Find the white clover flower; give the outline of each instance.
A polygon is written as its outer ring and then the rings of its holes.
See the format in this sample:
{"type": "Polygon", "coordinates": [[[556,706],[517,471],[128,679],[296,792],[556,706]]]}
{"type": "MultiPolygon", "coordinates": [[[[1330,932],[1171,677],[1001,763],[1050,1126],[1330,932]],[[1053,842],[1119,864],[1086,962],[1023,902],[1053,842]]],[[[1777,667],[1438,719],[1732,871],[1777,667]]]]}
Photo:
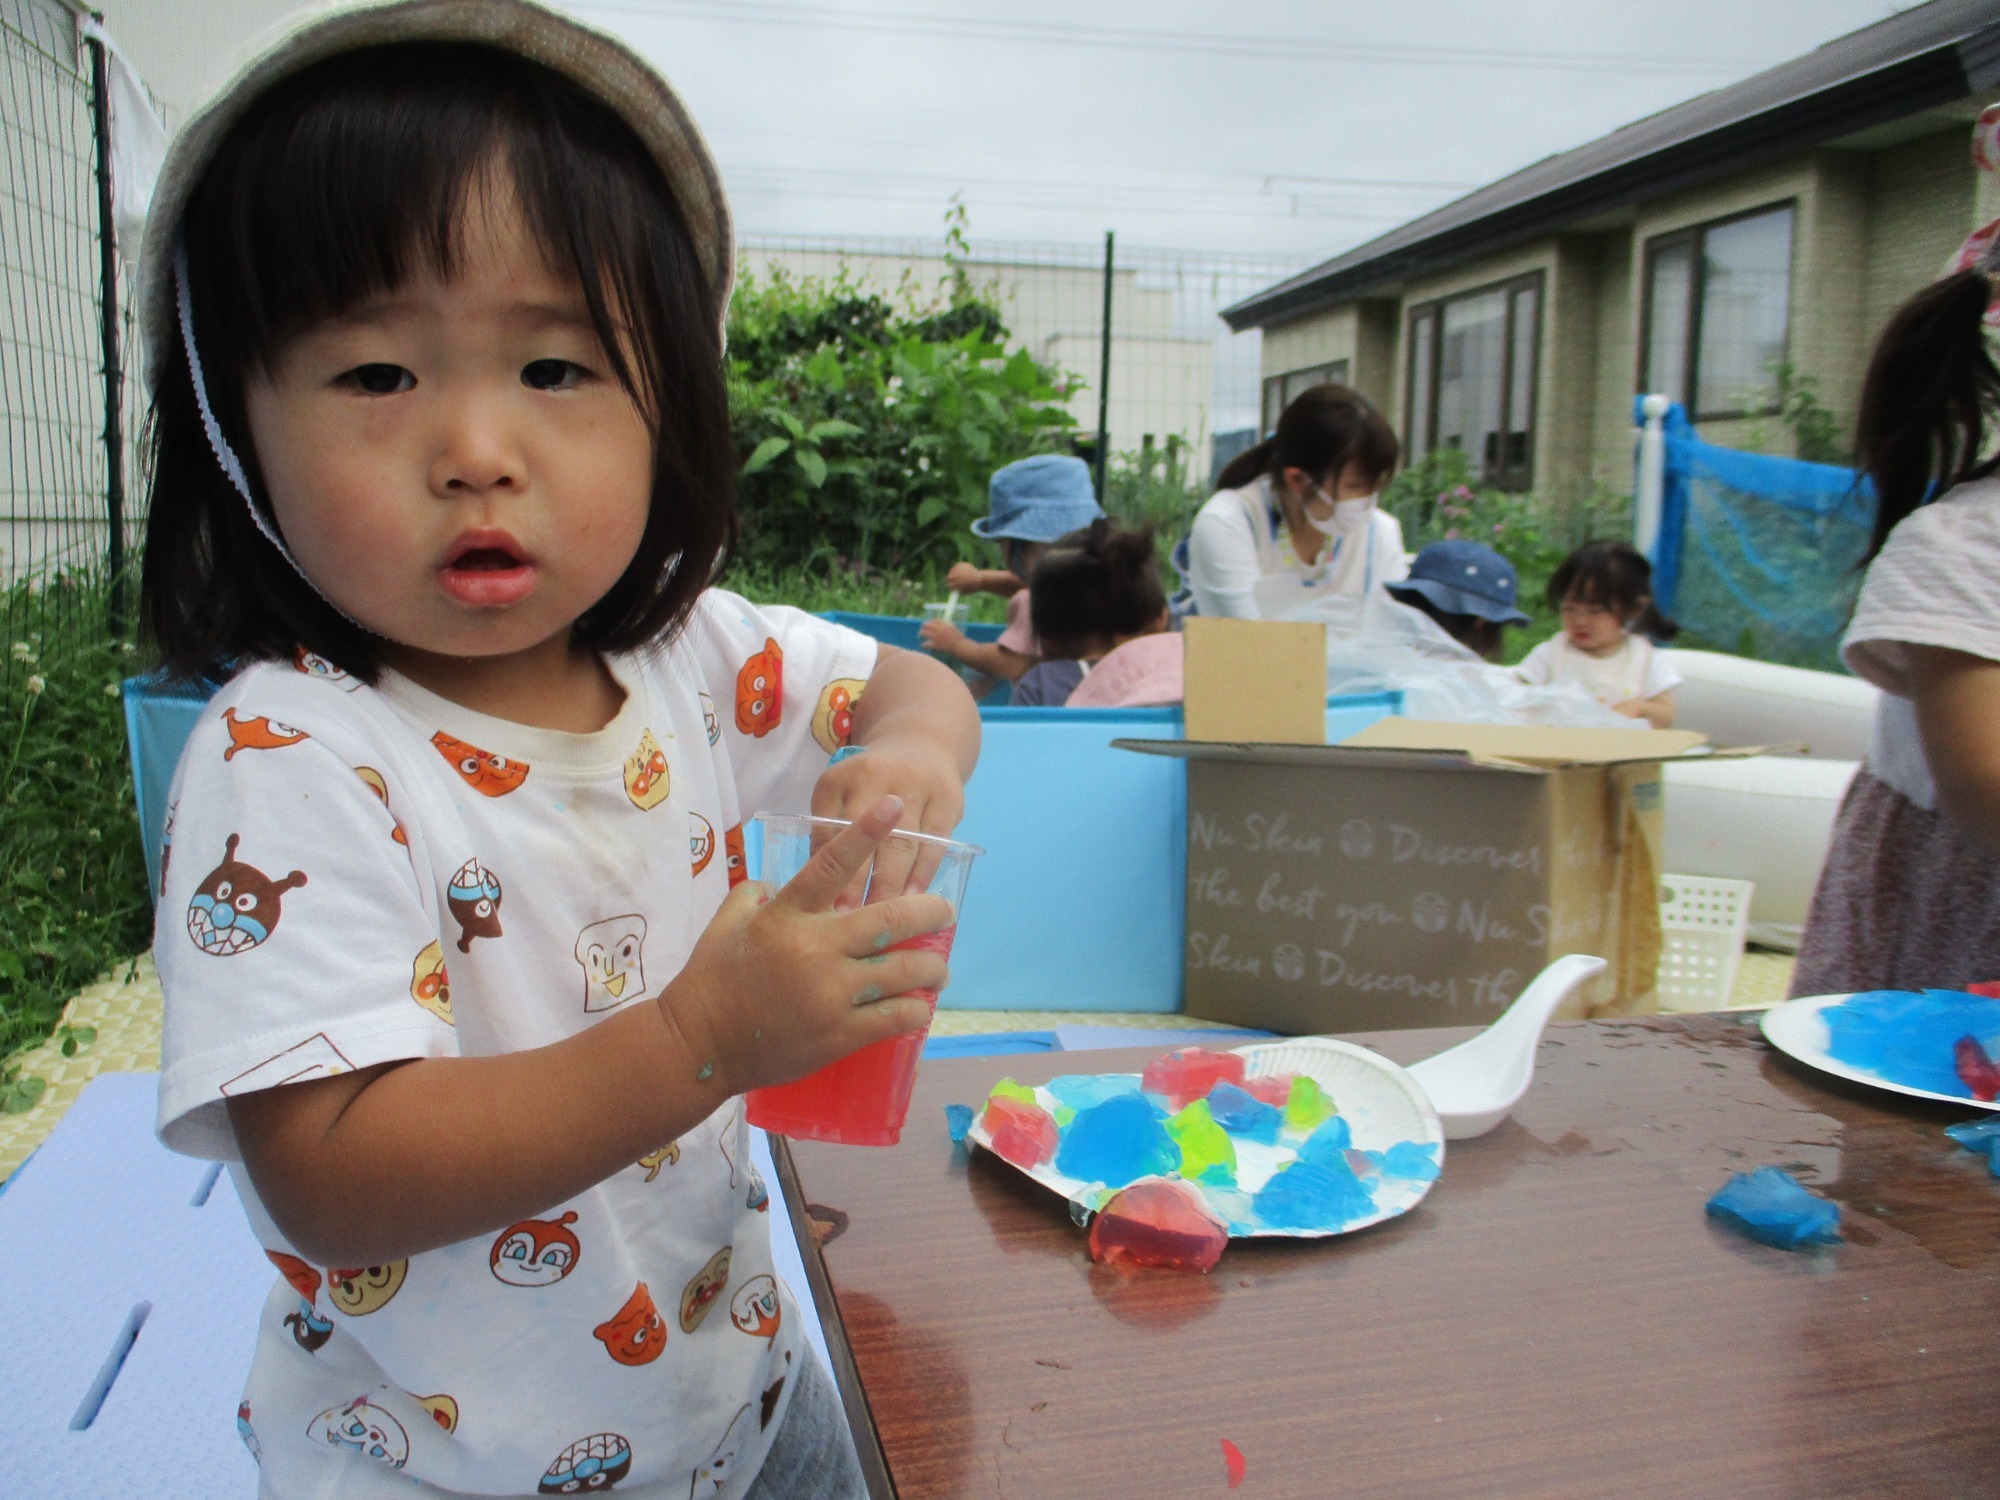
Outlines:
{"type": "Polygon", "coordinates": [[[40,674],[32,674],[25,679],[24,687],[26,692],[31,696],[41,695],[46,686],[45,678],[40,674]]]}
{"type": "Polygon", "coordinates": [[[116,698],[120,695],[120,688],[118,683],[114,680],[106,683],[104,687],[104,692],[107,697],[116,698]]]}
{"type": "Polygon", "coordinates": [[[11,645],[11,655],[13,660],[25,663],[33,663],[36,659],[36,655],[27,642],[17,641],[11,645]]]}

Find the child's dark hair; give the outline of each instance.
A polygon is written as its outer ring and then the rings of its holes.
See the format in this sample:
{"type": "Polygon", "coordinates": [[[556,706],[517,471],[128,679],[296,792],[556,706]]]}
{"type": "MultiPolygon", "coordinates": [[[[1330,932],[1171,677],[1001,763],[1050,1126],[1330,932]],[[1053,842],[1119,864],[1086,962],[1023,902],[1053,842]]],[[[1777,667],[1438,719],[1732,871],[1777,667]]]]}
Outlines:
{"type": "Polygon", "coordinates": [[[1218,489],[1237,489],[1264,475],[1295,467],[1315,477],[1338,476],[1355,463],[1373,480],[1384,481],[1394,472],[1400,456],[1400,443],[1386,419],[1368,400],[1346,386],[1330,382],[1309,387],[1287,405],[1279,417],[1273,436],[1235,456],[1216,479],[1218,489]]]}
{"type": "Polygon", "coordinates": [[[1167,604],[1159,573],[1153,535],[1149,529],[1128,529],[1102,517],[1055,542],[1035,567],[1030,584],[1030,620],[1046,657],[1077,657],[1091,647],[1116,638],[1144,633],[1166,612],[1167,604]]]}
{"type": "Polygon", "coordinates": [[[1564,559],[1551,576],[1545,593],[1549,603],[1558,610],[1567,599],[1598,606],[1615,613],[1628,630],[1662,643],[1679,634],[1679,627],[1656,608],[1653,598],[1651,564],[1635,546],[1622,540],[1606,539],[1586,542],[1564,559]]]}
{"type": "Polygon", "coordinates": [[[1995,289],[1985,272],[1974,268],[1942,279],[1905,301],[1879,335],[1863,381],[1856,420],[1856,463],[1874,480],[1879,502],[1867,560],[1878,554],[1894,526],[1933,496],[1953,486],[1990,475],[2000,468],[2000,456],[1989,456],[1986,443],[1992,417],[2000,410],[2000,375],[1989,348],[1983,319],[1995,289]]]}
{"type": "MultiPolygon", "coordinates": [[[[651,514],[633,559],[614,587],[574,624],[578,643],[604,650],[632,649],[676,630],[734,546],[734,474],[715,298],[676,200],[653,156],[615,112],[548,68],[499,49],[460,43],[404,43],[342,53],[305,69],[260,96],[223,140],[190,198],[181,226],[196,341],[214,413],[269,515],[246,425],[244,393],[252,373],[270,369],[292,337],[428,269],[449,277],[459,264],[468,205],[499,177],[553,270],[575,273],[605,356],[653,429],[651,514]]],[[[286,657],[301,645],[372,681],[379,642],[321,599],[259,533],[205,438],[190,370],[177,336],[171,360],[155,374],[151,506],[141,586],[141,617],[168,675],[178,678],[220,677],[245,661],[286,657]]]]}

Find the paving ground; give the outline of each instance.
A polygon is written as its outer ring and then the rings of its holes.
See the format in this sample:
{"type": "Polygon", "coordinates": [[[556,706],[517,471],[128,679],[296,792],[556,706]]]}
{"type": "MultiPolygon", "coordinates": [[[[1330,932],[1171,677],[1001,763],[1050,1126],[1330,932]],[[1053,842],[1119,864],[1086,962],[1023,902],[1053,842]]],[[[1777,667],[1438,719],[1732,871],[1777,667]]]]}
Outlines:
{"type": "MultiPolygon", "coordinates": [[[[97,1040],[67,1059],[54,1041],[19,1056],[25,1072],[44,1078],[50,1086],[34,1108],[21,1115],[0,1116],[0,1182],[10,1175],[41,1142],[88,1081],[100,1071],[157,1071],[160,1057],[160,987],[150,957],[144,955],[84,990],[71,1001],[61,1018],[72,1027],[95,1027],[97,1040]]],[[[1124,1026],[1151,1029],[1212,1027],[1217,1024],[1178,1014],[959,1010],[940,1010],[932,1029],[943,1036],[1014,1030],[1046,1030],[1058,1025],[1124,1026]]],[[[1737,1007],[1765,1006],[1784,999],[1793,963],[1789,954],[1753,949],[1746,952],[1731,1001],[1737,1007]]]]}

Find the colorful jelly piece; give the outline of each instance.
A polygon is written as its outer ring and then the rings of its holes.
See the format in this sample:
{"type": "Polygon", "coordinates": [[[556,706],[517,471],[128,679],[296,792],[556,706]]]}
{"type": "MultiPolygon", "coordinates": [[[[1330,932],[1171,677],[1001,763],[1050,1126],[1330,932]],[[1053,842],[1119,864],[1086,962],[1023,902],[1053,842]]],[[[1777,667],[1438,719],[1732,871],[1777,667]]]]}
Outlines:
{"type": "Polygon", "coordinates": [[[1985,1152],[1996,1139],[2000,1139],[2000,1114],[1992,1114],[1977,1120],[1963,1122],[1945,1127],[1943,1132],[1966,1149],[1985,1152]]]}
{"type": "Polygon", "coordinates": [[[1237,1164],[1235,1148],[1226,1131],[1215,1121],[1205,1100],[1195,1100],[1170,1119],[1167,1128],[1181,1153],[1181,1174],[1184,1178],[1233,1183],[1237,1164]]]}
{"type": "Polygon", "coordinates": [[[1219,1081],[1241,1085],[1246,1077],[1243,1057],[1233,1053],[1212,1053],[1200,1048],[1184,1048],[1171,1053],[1149,1064],[1142,1074],[1141,1086],[1146,1092],[1163,1095],[1169,1100],[1173,1110],[1178,1111],[1194,1100],[1206,1097],[1219,1081]]]}
{"type": "Polygon", "coordinates": [[[1058,1171],[1084,1182],[1099,1182],[1118,1189],[1142,1177],[1170,1175],[1180,1168],[1180,1152],[1167,1129],[1164,1114],[1142,1094],[1125,1093],[1079,1112],[1064,1133],[1055,1158],[1058,1171]]]}
{"type": "Polygon", "coordinates": [[[990,1091],[988,1098],[1007,1098],[1031,1105],[1038,1105],[1039,1101],[1033,1089],[1018,1083],[1010,1077],[1003,1077],[990,1091]]]}
{"type": "Polygon", "coordinates": [[[1228,1439],[1220,1439],[1225,1464],[1227,1487],[1232,1489],[1240,1487],[1246,1475],[1247,1467],[1245,1458],[1240,1449],[1228,1439]]]}
{"type": "Polygon", "coordinates": [[[967,1136],[975,1114],[971,1106],[957,1103],[944,1105],[948,1133],[953,1143],[963,1143],[967,1136]]]}
{"type": "Polygon", "coordinates": [[[1282,1109],[1288,1101],[1295,1075],[1286,1074],[1252,1078],[1246,1078],[1242,1085],[1245,1091],[1261,1101],[1282,1109]]]}
{"type": "Polygon", "coordinates": [[[1141,1081],[1131,1075],[1101,1074],[1097,1075],[1063,1075],[1053,1079],[1045,1086],[1048,1093],[1060,1104],[1075,1110],[1091,1107],[1119,1094],[1137,1092],[1141,1081]]]}
{"type": "Polygon", "coordinates": [[[1336,1113],[1334,1102],[1327,1097],[1316,1080],[1309,1076],[1299,1075],[1292,1079],[1287,1098],[1282,1103],[1284,1111],[1284,1124],[1287,1129],[1299,1132],[1311,1132],[1336,1113]]]}
{"type": "Polygon", "coordinates": [[[1764,1166],[1751,1173],[1736,1173],[1706,1204],[1706,1214],[1738,1232],[1767,1245],[1792,1250],[1841,1242],[1839,1206],[1809,1191],[1790,1174],[1774,1166],[1764,1166]]]}
{"type": "Polygon", "coordinates": [[[1375,1206],[1369,1190],[1343,1162],[1323,1164],[1298,1160],[1272,1176],[1254,1198],[1255,1209],[1265,1224],[1273,1228],[1336,1229],[1374,1212],[1375,1206]]]}
{"type": "Polygon", "coordinates": [[[1990,1058],[1992,1039],[2000,1038],[2000,1000],[1957,991],[1932,990],[1923,992],[1865,991],[1824,1007],[1820,1014],[1827,1027],[1828,1053],[1836,1059],[1889,1082],[1964,1098],[1968,1090],[1955,1069],[1955,1043],[1962,1037],[1977,1038],[1990,1058]]]}
{"type": "Polygon", "coordinates": [[[1207,1273],[1219,1260],[1229,1238],[1227,1226],[1211,1211],[1198,1190],[1183,1182],[1156,1179],[1134,1183],[1113,1196],[1092,1222],[1089,1239],[1090,1255],[1098,1262],[1207,1273]]]}
{"type": "Polygon", "coordinates": [[[1382,1175],[1374,1153],[1355,1148],[1349,1148],[1340,1154],[1348,1168],[1356,1177],[1364,1180],[1382,1175]]]}
{"type": "Polygon", "coordinates": [[[1367,1156],[1384,1177],[1433,1182],[1440,1175],[1438,1148],[1433,1144],[1405,1141],[1396,1143],[1384,1152],[1368,1152],[1367,1156]]]}
{"type": "Polygon", "coordinates": [[[1210,1090],[1206,1101],[1216,1122],[1229,1132],[1242,1138],[1264,1144],[1275,1144],[1283,1119],[1282,1111],[1229,1082],[1219,1082],[1210,1090]]]}
{"type": "Polygon", "coordinates": [[[1232,1234],[1248,1235],[1255,1232],[1255,1210],[1253,1197],[1234,1183],[1223,1184],[1212,1181],[1204,1181],[1199,1184],[1202,1195],[1212,1211],[1229,1224],[1232,1234]]]}
{"type": "Polygon", "coordinates": [[[1352,1147],[1351,1128],[1345,1118],[1336,1116],[1323,1124],[1298,1147],[1297,1160],[1327,1165],[1344,1162],[1344,1153],[1352,1147]]]}
{"type": "Polygon", "coordinates": [[[994,1151],[1004,1159],[1023,1169],[1031,1169],[1050,1159],[1054,1154],[1060,1141],[1060,1134],[1055,1121],[1037,1105],[1023,1103],[1011,1097],[995,1095],[988,1100],[982,1119],[994,1151]]]}
{"type": "Polygon", "coordinates": [[[1959,1038],[1954,1045],[1954,1065],[1958,1078],[1976,1099],[1989,1103],[2000,1096],[2000,1069],[1975,1037],[1967,1035],[1959,1038]]]}

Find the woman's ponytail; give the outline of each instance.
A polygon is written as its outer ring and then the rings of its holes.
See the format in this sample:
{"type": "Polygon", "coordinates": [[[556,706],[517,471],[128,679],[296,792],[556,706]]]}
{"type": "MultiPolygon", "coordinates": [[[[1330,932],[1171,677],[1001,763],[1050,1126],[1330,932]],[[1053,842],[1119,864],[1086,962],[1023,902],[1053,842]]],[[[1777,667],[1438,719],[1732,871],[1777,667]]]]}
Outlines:
{"type": "Polygon", "coordinates": [[[1985,273],[1976,269],[1956,273],[1920,291],[1898,309],[1878,338],[1863,381],[1856,423],[1857,465],[1874,480],[1879,502],[1867,560],[1873,560],[1897,523],[1944,489],[1994,473],[2000,459],[1986,454],[1990,419],[2000,410],[2000,373],[1989,349],[1983,319],[1995,288],[1985,273]]]}
{"type": "Polygon", "coordinates": [[[1241,488],[1251,483],[1269,470],[1276,445],[1276,438],[1268,438],[1239,453],[1228,462],[1217,477],[1215,483],[1218,490],[1241,488]]]}

